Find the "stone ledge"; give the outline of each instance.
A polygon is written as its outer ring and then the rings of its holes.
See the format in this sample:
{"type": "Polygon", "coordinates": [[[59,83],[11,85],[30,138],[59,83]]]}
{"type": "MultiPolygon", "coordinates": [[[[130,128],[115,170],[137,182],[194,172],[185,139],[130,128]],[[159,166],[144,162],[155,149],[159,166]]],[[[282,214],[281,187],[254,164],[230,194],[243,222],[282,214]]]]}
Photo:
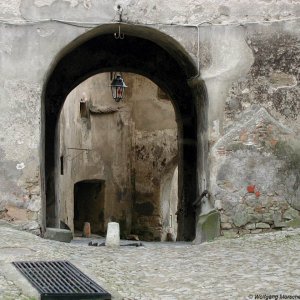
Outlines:
{"type": "Polygon", "coordinates": [[[70,230],[57,228],[46,228],[46,233],[45,231],[44,238],[47,239],[52,240],[69,243],[73,238],[73,234],[70,230]]]}

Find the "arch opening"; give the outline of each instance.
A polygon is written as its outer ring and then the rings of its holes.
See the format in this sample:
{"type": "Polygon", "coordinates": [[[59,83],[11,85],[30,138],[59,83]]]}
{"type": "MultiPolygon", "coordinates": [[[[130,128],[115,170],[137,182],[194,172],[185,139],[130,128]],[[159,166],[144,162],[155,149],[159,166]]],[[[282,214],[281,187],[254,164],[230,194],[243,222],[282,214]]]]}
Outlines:
{"type": "Polygon", "coordinates": [[[168,36],[154,29],[141,26],[121,25],[125,35],[125,40],[116,40],[113,35],[118,25],[113,24],[101,26],[76,40],[62,51],[51,69],[43,90],[42,115],[42,149],[41,153],[42,167],[42,175],[44,175],[44,227],[59,227],[57,195],[57,182],[55,178],[56,156],[58,144],[57,128],[60,112],[67,96],[71,90],[86,79],[98,73],[118,71],[136,73],[144,76],[156,83],[159,87],[170,95],[175,111],[178,130],[178,207],[177,215],[178,223],[177,240],[194,240],[195,234],[196,211],[192,204],[195,200],[201,187],[202,170],[205,167],[203,161],[198,159],[199,153],[199,140],[198,133],[206,131],[206,115],[205,110],[206,102],[200,103],[203,119],[200,123],[196,112],[199,108],[199,100],[205,99],[203,85],[199,83],[191,87],[188,79],[197,74],[197,69],[189,56],[177,42],[168,36]],[[204,124],[199,128],[199,123],[204,124]]]}

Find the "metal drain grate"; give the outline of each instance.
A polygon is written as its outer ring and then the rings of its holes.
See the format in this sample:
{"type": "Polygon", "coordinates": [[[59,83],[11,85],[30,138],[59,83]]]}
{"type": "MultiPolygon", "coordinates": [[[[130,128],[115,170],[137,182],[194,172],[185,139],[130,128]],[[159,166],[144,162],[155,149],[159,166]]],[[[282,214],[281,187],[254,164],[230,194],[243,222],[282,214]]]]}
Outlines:
{"type": "Polygon", "coordinates": [[[41,299],[53,300],[56,299],[75,299],[111,299],[111,295],[72,264],[67,261],[37,261],[33,262],[13,262],[14,266],[24,275],[39,292],[41,295],[41,299]]]}

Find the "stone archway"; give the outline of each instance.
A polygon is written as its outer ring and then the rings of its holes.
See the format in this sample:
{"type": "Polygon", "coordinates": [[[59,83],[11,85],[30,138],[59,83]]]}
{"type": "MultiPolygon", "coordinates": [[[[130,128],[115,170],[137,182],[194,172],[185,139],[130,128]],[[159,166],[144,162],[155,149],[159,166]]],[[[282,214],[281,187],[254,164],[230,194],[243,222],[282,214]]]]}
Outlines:
{"type": "Polygon", "coordinates": [[[125,36],[125,40],[115,39],[113,33],[118,30],[118,24],[112,24],[101,26],[78,38],[63,50],[57,57],[49,73],[43,90],[42,109],[42,147],[41,151],[42,161],[42,171],[44,182],[44,226],[58,226],[59,222],[57,215],[58,204],[56,200],[55,159],[57,140],[57,125],[61,109],[69,92],[80,83],[94,74],[111,71],[119,71],[136,73],[149,78],[170,95],[175,111],[178,127],[179,177],[178,232],[178,240],[192,240],[195,236],[195,210],[192,204],[195,200],[206,176],[206,158],[207,154],[206,137],[206,129],[207,107],[204,85],[197,79],[190,80],[199,74],[193,61],[180,44],[169,36],[151,28],[140,26],[122,24],[121,29],[125,36]]]}

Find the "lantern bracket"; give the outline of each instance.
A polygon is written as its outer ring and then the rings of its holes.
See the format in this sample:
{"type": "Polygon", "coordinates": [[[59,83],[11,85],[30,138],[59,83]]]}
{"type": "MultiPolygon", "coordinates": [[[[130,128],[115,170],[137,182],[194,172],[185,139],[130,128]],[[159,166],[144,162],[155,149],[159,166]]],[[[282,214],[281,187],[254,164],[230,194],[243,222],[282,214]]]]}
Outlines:
{"type": "Polygon", "coordinates": [[[122,22],[122,17],[123,9],[119,3],[117,6],[117,14],[119,18],[118,22],[122,22]]]}
{"type": "Polygon", "coordinates": [[[115,39],[122,39],[120,40],[124,39],[124,33],[121,33],[120,24],[118,28],[118,33],[115,32],[114,35],[115,39]]]}

